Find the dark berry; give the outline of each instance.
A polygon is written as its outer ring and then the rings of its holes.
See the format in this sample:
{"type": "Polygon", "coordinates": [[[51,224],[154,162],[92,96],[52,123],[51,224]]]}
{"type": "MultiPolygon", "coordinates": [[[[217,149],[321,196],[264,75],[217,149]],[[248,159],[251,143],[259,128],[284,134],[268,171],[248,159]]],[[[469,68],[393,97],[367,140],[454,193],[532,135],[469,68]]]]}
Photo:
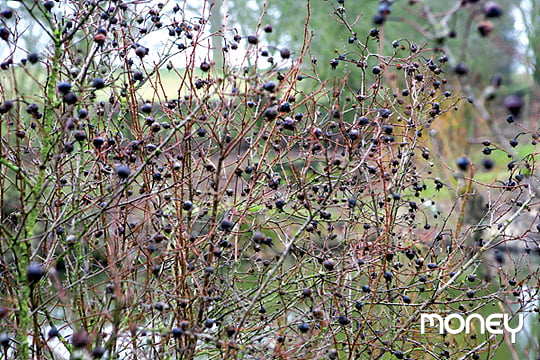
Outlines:
{"type": "Polygon", "coordinates": [[[10,19],[13,15],[13,10],[9,8],[7,8],[0,11],[0,16],[4,17],[6,19],[10,19]]]}
{"type": "Polygon", "coordinates": [[[467,157],[463,156],[456,160],[456,164],[461,171],[466,171],[469,167],[471,163],[469,159],[467,157]]]}
{"type": "Polygon", "coordinates": [[[203,61],[200,65],[200,67],[201,71],[206,72],[208,72],[210,69],[211,65],[207,61],[203,61]]]}
{"type": "Polygon", "coordinates": [[[78,97],[72,92],[68,92],[68,93],[64,95],[63,100],[66,104],[71,105],[73,105],[77,103],[78,101],[78,97]]]}
{"type": "Polygon", "coordinates": [[[120,179],[124,179],[128,178],[131,173],[131,168],[126,165],[118,165],[117,167],[116,165],[115,171],[118,177],[122,178],[120,179]]]}
{"type": "Polygon", "coordinates": [[[149,50],[148,48],[142,46],[138,46],[135,50],[135,54],[141,59],[148,54],[149,50]]]}
{"type": "Polygon", "coordinates": [[[282,112],[290,112],[291,110],[291,104],[285,101],[279,105],[279,111],[282,112]]]}
{"type": "Polygon", "coordinates": [[[286,59],[290,58],[291,54],[290,50],[287,48],[283,48],[280,50],[280,54],[281,58],[286,59]]]}
{"type": "Polygon", "coordinates": [[[10,346],[11,340],[11,338],[6,334],[0,334],[0,345],[5,349],[6,349],[10,346]]]}
{"type": "Polygon", "coordinates": [[[224,219],[220,224],[219,229],[226,232],[230,232],[234,226],[234,223],[231,221],[227,219],[224,219]]]}
{"type": "Polygon", "coordinates": [[[38,53],[32,52],[27,55],[27,60],[32,64],[33,64],[37,63],[40,59],[40,57],[38,53]]]}
{"type": "Polygon", "coordinates": [[[490,35],[492,33],[493,29],[493,25],[490,21],[486,20],[482,20],[477,27],[478,31],[482,37],[486,37],[490,35]]]}
{"type": "Polygon", "coordinates": [[[263,89],[267,91],[272,93],[276,91],[276,83],[272,81],[269,81],[263,85],[263,89]]]}
{"type": "Polygon", "coordinates": [[[385,16],[382,14],[378,13],[373,16],[372,20],[375,25],[383,25],[386,20],[386,16],[385,16]]]}
{"type": "Polygon", "coordinates": [[[104,145],[105,141],[106,140],[102,137],[95,137],[92,142],[95,148],[99,149],[104,145]]]}
{"type": "Polygon", "coordinates": [[[310,329],[310,325],[304,321],[299,324],[298,323],[298,328],[301,333],[307,333],[310,329]]]}
{"type": "Polygon", "coordinates": [[[488,158],[486,158],[482,160],[482,164],[485,170],[492,170],[494,166],[495,165],[493,160],[488,158]]]}
{"type": "Polygon", "coordinates": [[[1,105],[0,106],[0,114],[4,114],[8,112],[12,109],[14,105],[12,101],[9,100],[7,101],[1,105]]]}
{"type": "Polygon", "coordinates": [[[205,137],[207,133],[207,131],[203,128],[202,127],[197,130],[197,135],[200,137],[205,137]]]}
{"type": "Polygon", "coordinates": [[[98,347],[93,348],[91,353],[92,357],[92,358],[96,359],[100,359],[104,356],[105,352],[105,348],[100,346],[96,346],[98,347]]]}
{"type": "MultiPolygon", "coordinates": [[[[504,105],[506,108],[510,113],[512,115],[517,117],[520,113],[523,106],[524,106],[524,102],[521,96],[517,95],[510,95],[504,99],[504,105]]],[[[508,122],[508,117],[507,120],[508,122]]]]}
{"type": "Polygon", "coordinates": [[[103,79],[101,78],[94,78],[92,82],[92,86],[96,89],[101,89],[105,87],[105,83],[103,79]]]}
{"type": "Polygon", "coordinates": [[[259,244],[263,243],[266,239],[266,235],[263,233],[259,231],[258,231],[254,233],[252,237],[252,241],[257,244],[259,244]]]}
{"type": "Polygon", "coordinates": [[[35,263],[30,263],[27,268],[27,272],[26,277],[27,277],[27,281],[32,284],[38,282],[45,274],[45,272],[41,264],[36,263],[34,262],[35,263]]]}
{"type": "Polygon", "coordinates": [[[469,67],[465,64],[463,63],[459,63],[454,67],[454,71],[457,75],[462,76],[466,75],[469,71],[469,67]]]}
{"type": "Polygon", "coordinates": [[[88,114],[88,110],[84,108],[82,108],[78,110],[78,116],[80,119],[84,119],[87,118],[88,114]]]}
{"type": "Polygon", "coordinates": [[[258,44],[258,37],[255,35],[250,35],[246,38],[248,39],[248,43],[254,45],[258,44]]]}
{"type": "Polygon", "coordinates": [[[55,4],[54,5],[54,1],[45,1],[43,4],[44,8],[48,11],[49,11],[53,8],[55,4]]]}
{"type": "Polygon", "coordinates": [[[47,335],[49,339],[57,337],[59,335],[59,331],[58,330],[55,326],[51,326],[48,331],[47,335]]]}
{"type": "Polygon", "coordinates": [[[87,139],[87,135],[85,131],[83,130],[78,130],[73,132],[73,135],[76,141],[81,142],[86,140],[87,139]]]}
{"type": "Polygon", "coordinates": [[[83,330],[79,330],[75,332],[74,332],[72,336],[71,337],[71,341],[72,345],[76,348],[82,348],[87,347],[90,342],[90,340],[89,336],[87,332],[83,330]]]}
{"type": "Polygon", "coordinates": [[[184,330],[180,327],[174,327],[171,331],[172,336],[175,338],[181,338],[184,333],[184,330]]]}
{"type": "Polygon", "coordinates": [[[502,8],[501,7],[497,2],[493,1],[488,1],[485,5],[483,10],[486,18],[494,18],[502,16],[503,12],[502,8]]]}
{"type": "Polygon", "coordinates": [[[57,85],[57,89],[60,93],[65,95],[69,93],[70,92],[72,87],[71,83],[67,82],[59,82],[57,85]]]}
{"type": "Polygon", "coordinates": [[[263,31],[267,33],[271,33],[273,30],[273,29],[272,25],[268,24],[267,24],[263,27],[263,31]]]}
{"type": "Polygon", "coordinates": [[[343,326],[345,326],[351,323],[350,319],[343,315],[339,316],[338,317],[338,323],[343,326]]]}
{"type": "Polygon", "coordinates": [[[143,80],[143,72],[139,70],[135,70],[137,71],[134,71],[133,76],[133,80],[134,80],[138,81],[143,80]]]}
{"type": "Polygon", "coordinates": [[[148,102],[146,102],[141,106],[141,110],[142,112],[147,114],[151,113],[152,109],[152,104],[148,102]]]}
{"type": "Polygon", "coordinates": [[[264,117],[269,121],[275,120],[279,114],[276,108],[274,107],[273,107],[266,109],[264,112],[264,117]]]}
{"type": "Polygon", "coordinates": [[[494,255],[494,257],[497,263],[502,264],[504,263],[504,258],[501,252],[497,250],[495,250],[494,255]]]}
{"type": "Polygon", "coordinates": [[[106,39],[106,33],[105,33],[100,32],[96,33],[93,39],[95,43],[96,43],[101,46],[102,45],[105,43],[106,39]]]}
{"type": "Polygon", "coordinates": [[[74,146],[72,142],[68,142],[70,143],[65,143],[63,147],[65,153],[70,153],[74,151],[74,146]]]}
{"type": "Polygon", "coordinates": [[[335,261],[332,259],[326,259],[325,261],[324,259],[323,266],[324,266],[326,270],[331,271],[335,268],[335,261]]]}
{"type": "Polygon", "coordinates": [[[182,206],[182,209],[186,211],[190,211],[192,209],[193,205],[194,204],[190,201],[186,200],[186,202],[185,200],[182,206]]]}

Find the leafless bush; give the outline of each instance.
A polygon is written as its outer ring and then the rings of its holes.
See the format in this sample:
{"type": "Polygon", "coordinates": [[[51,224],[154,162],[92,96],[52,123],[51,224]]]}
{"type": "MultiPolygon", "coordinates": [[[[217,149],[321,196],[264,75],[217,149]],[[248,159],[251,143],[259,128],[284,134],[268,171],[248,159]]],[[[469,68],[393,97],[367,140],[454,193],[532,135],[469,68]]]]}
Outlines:
{"type": "MultiPolygon", "coordinates": [[[[0,307],[3,357],[12,359],[107,358],[178,359],[337,358],[475,358],[483,352],[490,359],[504,338],[489,334],[460,335],[458,347],[450,335],[420,334],[420,313],[474,313],[492,304],[511,314],[533,309],[539,270],[532,254],[538,251],[536,213],[522,220],[536,205],[536,152],[512,161],[509,181],[483,183],[475,177],[480,168],[464,156],[456,162],[439,151],[448,139],[437,130],[436,123],[459,115],[469,101],[451,75],[453,58],[442,49],[404,39],[394,41],[392,54],[370,51],[371,43],[388,41],[378,30],[358,35],[345,15],[345,9],[336,7],[334,17],[352,35],[349,53],[338,54],[329,64],[320,64],[311,52],[310,9],[303,23],[304,42],[299,53],[264,42],[267,19],[261,16],[258,27],[244,35],[225,27],[212,34],[212,4],[205,1],[194,17],[183,4],[154,4],[143,2],[21,2],[20,10],[2,18],[3,42],[10,49],[1,72],[1,235],[2,273],[0,307]],[[36,21],[50,46],[40,54],[28,52],[22,36],[29,21],[36,21]],[[351,72],[329,81],[318,76],[318,67],[341,68],[347,64],[351,72]],[[214,36],[221,40],[223,61],[211,60],[216,56],[214,36]],[[516,256],[506,257],[509,242],[520,245],[516,256]],[[479,216],[466,216],[471,206],[479,216]],[[275,57],[265,56],[269,48],[275,57]]],[[[493,142],[483,144],[511,154],[511,149],[493,142]]],[[[387,17],[383,1],[377,17],[387,17]]],[[[523,126],[524,134],[537,134],[523,126]]]]}

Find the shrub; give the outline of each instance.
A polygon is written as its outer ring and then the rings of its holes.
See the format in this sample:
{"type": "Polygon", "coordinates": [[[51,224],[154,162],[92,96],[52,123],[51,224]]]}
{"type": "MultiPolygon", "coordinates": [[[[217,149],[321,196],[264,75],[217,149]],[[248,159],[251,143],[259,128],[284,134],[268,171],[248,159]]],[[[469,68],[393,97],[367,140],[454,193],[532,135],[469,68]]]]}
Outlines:
{"type": "MultiPolygon", "coordinates": [[[[419,333],[421,313],[472,313],[495,303],[511,315],[527,309],[535,301],[538,271],[531,254],[540,251],[535,236],[536,153],[530,150],[522,157],[501,141],[484,142],[483,148],[511,156],[505,181],[478,179],[480,160],[442,151],[449,139],[436,131],[439,123],[460,117],[473,100],[450,74],[468,75],[442,48],[419,45],[406,39],[393,41],[391,53],[370,51],[372,41],[387,42],[376,28],[365,35],[354,32],[343,7],[336,8],[334,17],[353,38],[351,51],[336,54],[330,63],[319,64],[310,52],[312,40],[309,2],[300,52],[275,46],[281,57],[262,57],[261,50],[273,48],[264,35],[277,29],[261,23],[244,36],[227,27],[212,33],[212,5],[204,1],[197,16],[190,16],[186,5],[115,2],[21,2],[21,8],[2,20],[2,38],[12,51],[1,73],[2,165],[1,317],[5,357],[21,359],[75,358],[84,354],[98,358],[262,358],[270,355],[277,358],[473,358],[484,351],[490,357],[502,339],[489,333],[458,337],[459,347],[447,334],[419,333]],[[38,54],[26,50],[22,33],[30,18],[38,23],[49,46],[38,54]],[[337,75],[330,81],[318,76],[319,67],[334,68],[337,75]],[[216,36],[224,45],[221,54],[209,48],[216,36]]],[[[384,25],[391,9],[384,0],[373,20],[384,25]]],[[[503,15],[497,4],[490,2],[485,9],[487,18],[503,15]]],[[[537,133],[520,124],[522,133],[514,138],[530,135],[536,143],[537,133]]],[[[495,168],[492,159],[482,161],[486,170],[495,168]]]]}

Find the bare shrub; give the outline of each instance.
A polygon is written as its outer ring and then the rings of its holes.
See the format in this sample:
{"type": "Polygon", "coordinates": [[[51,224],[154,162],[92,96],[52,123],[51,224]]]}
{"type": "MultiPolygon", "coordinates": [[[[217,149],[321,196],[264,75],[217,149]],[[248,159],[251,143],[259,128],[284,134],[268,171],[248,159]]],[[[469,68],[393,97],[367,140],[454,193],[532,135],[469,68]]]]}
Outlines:
{"type": "MultiPolygon", "coordinates": [[[[2,275],[0,304],[3,356],[11,359],[108,358],[177,359],[336,358],[464,358],[491,357],[505,338],[487,333],[452,337],[433,328],[426,334],[420,334],[420,313],[473,313],[495,304],[505,314],[536,310],[538,266],[533,254],[539,251],[535,196],[537,187],[536,151],[519,158],[508,145],[484,141],[484,148],[507,152],[512,157],[507,180],[478,180],[479,163],[441,151],[451,141],[436,123],[459,117],[470,102],[485,116],[489,112],[458,76],[466,72],[445,49],[407,39],[393,41],[390,53],[382,48],[389,41],[376,28],[367,34],[356,33],[343,7],[336,7],[333,16],[351,35],[350,50],[321,65],[311,52],[310,9],[308,2],[300,52],[266,42],[265,34],[272,30],[262,14],[252,32],[243,35],[226,27],[211,33],[212,4],[205,0],[194,17],[185,4],[134,2],[23,2],[13,16],[2,18],[9,55],[1,70],[1,233],[2,275]],[[29,20],[38,23],[49,46],[39,53],[28,52],[22,36],[29,20]],[[319,76],[319,67],[346,68],[350,70],[329,80],[319,76]],[[215,58],[215,38],[223,42],[222,59],[215,58]],[[510,256],[509,244],[519,244],[516,256],[510,256]]],[[[388,16],[383,0],[374,21],[383,24],[388,16]]],[[[535,130],[520,124],[522,133],[537,138],[535,130]]]]}

